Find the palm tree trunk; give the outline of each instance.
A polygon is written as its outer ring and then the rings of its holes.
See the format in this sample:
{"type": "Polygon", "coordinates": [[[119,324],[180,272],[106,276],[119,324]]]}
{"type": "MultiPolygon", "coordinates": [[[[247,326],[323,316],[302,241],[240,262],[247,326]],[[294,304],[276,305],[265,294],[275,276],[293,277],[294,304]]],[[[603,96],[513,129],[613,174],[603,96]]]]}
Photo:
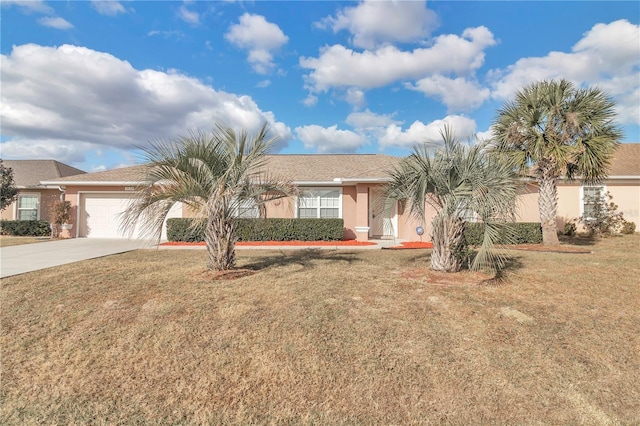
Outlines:
{"type": "Polygon", "coordinates": [[[431,269],[436,271],[457,272],[462,269],[463,259],[459,256],[458,251],[464,235],[464,221],[458,218],[437,216],[432,223],[432,236],[433,250],[431,256],[431,269]]]}
{"type": "Polygon", "coordinates": [[[234,268],[236,263],[235,250],[235,224],[232,218],[228,218],[214,212],[209,216],[205,230],[205,239],[208,255],[208,267],[210,270],[221,271],[229,270],[234,268]]]}
{"type": "Polygon", "coordinates": [[[557,224],[556,220],[557,214],[557,195],[556,178],[545,172],[538,176],[539,190],[539,197],[538,201],[542,229],[543,245],[559,245],[557,233],[557,224]]]}

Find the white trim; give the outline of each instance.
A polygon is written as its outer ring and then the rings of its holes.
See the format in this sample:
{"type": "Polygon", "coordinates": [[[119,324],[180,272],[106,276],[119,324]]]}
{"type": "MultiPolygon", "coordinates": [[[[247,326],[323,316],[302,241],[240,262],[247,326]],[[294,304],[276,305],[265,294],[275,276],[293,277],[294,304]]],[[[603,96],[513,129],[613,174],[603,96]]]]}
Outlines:
{"type": "MultiPolygon", "coordinates": [[[[15,220],[27,220],[18,218],[20,207],[19,209],[20,199],[23,196],[37,196],[36,216],[36,220],[40,220],[41,216],[41,193],[39,192],[19,191],[17,198],[15,202],[15,215],[14,213],[15,220]]],[[[26,208],[21,210],[27,210],[26,208]]]]}
{"type": "MultiPolygon", "coordinates": [[[[339,189],[338,208],[338,218],[343,219],[343,211],[342,207],[343,199],[343,191],[341,186],[325,187],[307,187],[302,189],[302,193],[306,192],[310,192],[326,190],[332,190],[339,189]]],[[[299,218],[299,201],[300,195],[295,198],[294,214],[294,218],[299,218]]],[[[318,214],[317,218],[320,218],[320,214],[319,212],[320,206],[320,202],[318,199],[318,214]]],[[[319,198],[319,195],[315,196],[319,198]]]]}
{"type": "Polygon", "coordinates": [[[341,182],[333,180],[331,181],[293,181],[292,183],[298,186],[315,187],[313,188],[322,187],[337,187],[341,186],[341,182]]]}
{"type": "Polygon", "coordinates": [[[584,217],[584,191],[585,187],[588,188],[602,188],[602,196],[605,197],[607,192],[607,187],[605,183],[601,183],[603,184],[584,184],[580,185],[579,196],[580,217],[584,217]]]}
{"type": "Polygon", "coordinates": [[[62,181],[41,181],[40,183],[43,185],[70,186],[142,186],[149,185],[151,182],[137,181],[84,181],[80,182],[62,181]]]}
{"type": "Polygon", "coordinates": [[[384,183],[391,182],[392,179],[389,177],[390,178],[384,177],[386,178],[337,178],[333,179],[337,182],[350,183],[384,183]]]}
{"type": "MultiPolygon", "coordinates": [[[[372,233],[374,232],[373,219],[373,210],[372,206],[375,200],[373,193],[377,190],[382,192],[382,188],[378,187],[369,187],[368,200],[368,218],[370,226],[369,233],[370,238],[376,236],[372,233]]],[[[393,230],[393,235],[384,235],[384,217],[383,220],[382,226],[383,228],[383,233],[382,237],[387,237],[391,236],[398,239],[398,201],[394,202],[393,211],[392,215],[387,219],[391,219],[391,226],[393,230]]],[[[384,205],[382,210],[384,213],[384,205]]]]}

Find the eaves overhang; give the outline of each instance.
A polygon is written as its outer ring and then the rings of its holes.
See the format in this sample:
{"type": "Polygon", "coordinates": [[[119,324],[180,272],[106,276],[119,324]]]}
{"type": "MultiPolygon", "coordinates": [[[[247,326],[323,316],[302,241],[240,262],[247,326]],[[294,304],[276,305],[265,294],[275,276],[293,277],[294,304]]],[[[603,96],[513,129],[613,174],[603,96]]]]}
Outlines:
{"type": "Polygon", "coordinates": [[[80,181],[82,182],[76,181],[77,182],[69,181],[42,181],[41,184],[44,185],[69,186],[141,186],[148,185],[150,182],[138,181],[80,181]]]}

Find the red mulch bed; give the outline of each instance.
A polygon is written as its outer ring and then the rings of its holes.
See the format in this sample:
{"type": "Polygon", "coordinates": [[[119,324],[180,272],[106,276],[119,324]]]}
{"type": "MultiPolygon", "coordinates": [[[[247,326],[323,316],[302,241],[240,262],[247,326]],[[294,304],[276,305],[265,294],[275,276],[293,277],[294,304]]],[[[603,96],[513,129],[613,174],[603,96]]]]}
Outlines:
{"type": "Polygon", "coordinates": [[[425,242],[411,241],[409,242],[402,242],[401,245],[397,246],[387,247],[385,249],[399,250],[400,249],[429,249],[433,248],[433,244],[430,242],[425,242]]]}
{"type": "MultiPolygon", "coordinates": [[[[376,243],[372,242],[352,240],[348,240],[344,241],[266,241],[244,242],[237,242],[235,246],[266,246],[264,247],[273,246],[344,246],[348,247],[353,246],[367,246],[376,245],[376,243]]],[[[160,244],[163,246],[205,246],[205,242],[168,242],[160,244]]]]}

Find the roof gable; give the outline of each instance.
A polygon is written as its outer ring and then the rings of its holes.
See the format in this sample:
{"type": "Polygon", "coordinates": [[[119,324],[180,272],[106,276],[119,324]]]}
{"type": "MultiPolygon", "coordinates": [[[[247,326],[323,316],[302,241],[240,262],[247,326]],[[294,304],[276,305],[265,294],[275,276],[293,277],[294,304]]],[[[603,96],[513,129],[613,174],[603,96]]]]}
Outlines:
{"type": "Polygon", "coordinates": [[[4,166],[12,168],[15,183],[17,187],[21,188],[38,187],[41,181],[52,180],[86,173],[86,172],[55,160],[3,160],[4,166]]]}

